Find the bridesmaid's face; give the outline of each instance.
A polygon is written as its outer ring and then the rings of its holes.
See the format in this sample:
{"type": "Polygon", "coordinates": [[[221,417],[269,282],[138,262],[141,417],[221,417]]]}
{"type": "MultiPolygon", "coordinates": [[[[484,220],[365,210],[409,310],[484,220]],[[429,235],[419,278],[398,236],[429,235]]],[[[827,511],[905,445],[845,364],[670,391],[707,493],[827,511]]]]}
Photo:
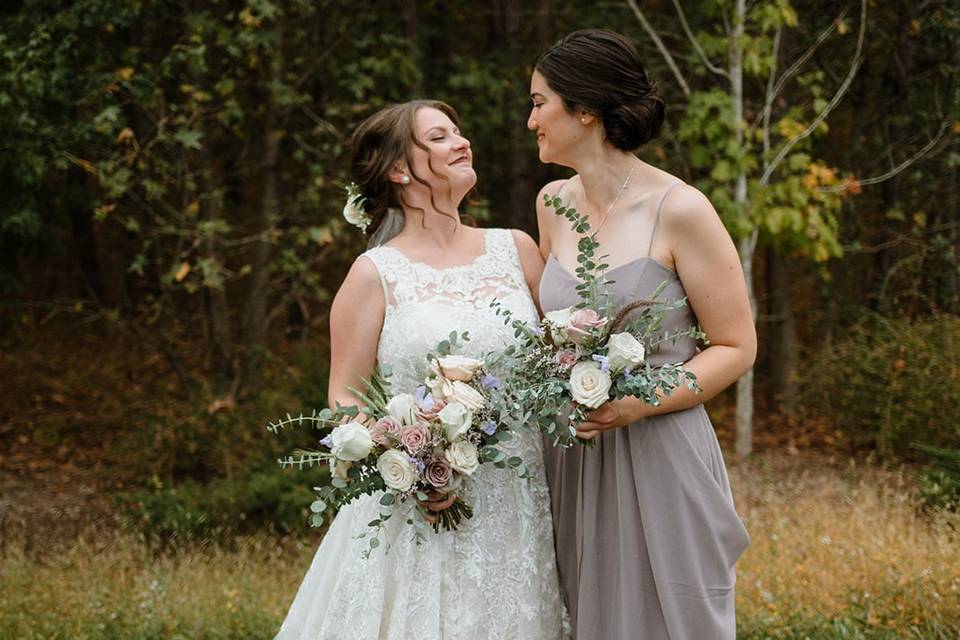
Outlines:
{"type": "Polygon", "coordinates": [[[526,126],[536,134],[540,161],[546,163],[553,163],[570,166],[568,158],[575,152],[577,145],[583,138],[586,132],[577,115],[569,112],[565,107],[563,99],[550,88],[545,79],[538,71],[534,71],[531,80],[530,96],[533,104],[526,126]]]}

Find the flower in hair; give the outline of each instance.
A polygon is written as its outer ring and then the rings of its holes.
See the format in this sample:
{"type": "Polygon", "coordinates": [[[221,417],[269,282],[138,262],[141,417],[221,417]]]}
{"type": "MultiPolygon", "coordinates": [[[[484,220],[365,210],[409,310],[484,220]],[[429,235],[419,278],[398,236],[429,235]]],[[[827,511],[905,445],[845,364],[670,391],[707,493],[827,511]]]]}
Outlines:
{"type": "Polygon", "coordinates": [[[359,228],[365,233],[372,220],[365,208],[366,200],[356,183],[351,182],[346,187],[346,192],[347,200],[342,212],[343,216],[348,223],[359,228]]]}

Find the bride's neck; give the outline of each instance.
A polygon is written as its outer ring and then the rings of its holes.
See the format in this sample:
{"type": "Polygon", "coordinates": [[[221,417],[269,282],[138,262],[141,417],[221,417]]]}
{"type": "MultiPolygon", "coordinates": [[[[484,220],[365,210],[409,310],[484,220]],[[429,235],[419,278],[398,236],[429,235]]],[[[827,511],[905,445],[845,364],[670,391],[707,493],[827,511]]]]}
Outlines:
{"type": "Polygon", "coordinates": [[[431,245],[443,251],[449,249],[454,243],[457,232],[463,227],[458,210],[454,207],[450,213],[441,212],[429,205],[422,210],[408,207],[402,208],[405,218],[404,231],[400,234],[404,236],[409,235],[411,240],[415,238],[416,244],[431,245]]]}

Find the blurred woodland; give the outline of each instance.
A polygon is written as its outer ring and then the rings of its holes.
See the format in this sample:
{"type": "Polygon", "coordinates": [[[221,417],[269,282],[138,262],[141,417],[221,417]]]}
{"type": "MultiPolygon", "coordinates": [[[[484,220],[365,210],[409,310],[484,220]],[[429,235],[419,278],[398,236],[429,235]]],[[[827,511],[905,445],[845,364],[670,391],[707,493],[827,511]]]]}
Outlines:
{"type": "Polygon", "coordinates": [[[310,483],[276,468],[276,453],[292,445],[265,432],[268,419],[325,404],[328,302],[365,240],[340,217],[351,133],[361,119],[388,103],[424,96],[446,100],[458,110],[477,159],[480,198],[467,211],[478,224],[536,229],[533,203],[538,187],[566,170],[538,163],[534,138],[526,128],[531,63],[540,49],[578,27],[607,27],[633,36],[668,102],[663,136],[638,154],[674,173],[708,193],[736,240],[753,286],[761,350],[753,376],[709,406],[728,454],[818,448],[850,456],[917,465],[930,503],[955,506],[960,486],[958,237],[960,233],[960,10],[954,2],[781,0],[627,1],[439,2],[80,0],[23,0],[0,8],[0,324],[2,392],[0,415],[0,532],[45,522],[61,529],[65,512],[81,523],[102,512],[117,513],[151,537],[302,528],[310,483]]]}

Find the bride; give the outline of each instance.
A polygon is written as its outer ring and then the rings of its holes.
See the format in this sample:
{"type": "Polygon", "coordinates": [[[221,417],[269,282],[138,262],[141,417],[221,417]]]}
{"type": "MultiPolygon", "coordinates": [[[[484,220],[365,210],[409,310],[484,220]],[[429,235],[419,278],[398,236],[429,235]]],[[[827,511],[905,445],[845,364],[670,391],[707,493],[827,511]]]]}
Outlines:
{"type": "MultiPolygon", "coordinates": [[[[393,391],[411,391],[420,383],[426,355],[451,331],[470,331],[461,353],[477,357],[512,340],[512,332],[488,306],[495,297],[517,317],[535,320],[537,312],[530,292],[544,267],[536,245],[525,233],[502,229],[477,229],[461,224],[457,207],[476,182],[470,144],[458,128],[458,115],[446,103],[416,101],[387,107],[366,120],[354,134],[352,172],[365,202],[361,210],[345,210],[349,220],[371,232],[370,249],[356,260],[337,293],[331,309],[331,356],[328,403],[357,404],[348,388],[359,388],[377,364],[391,366],[393,391]]],[[[278,639],[483,639],[554,640],[566,636],[565,612],[561,603],[540,438],[532,434],[523,434],[500,447],[525,460],[534,480],[519,480],[511,470],[483,466],[460,491],[474,509],[474,518],[462,522],[457,531],[429,535],[422,545],[415,544],[405,518],[395,517],[387,522],[388,553],[379,548],[364,559],[367,539],[358,537],[378,515],[378,496],[364,496],[341,509],[322,542],[278,634],[278,639]]],[[[424,505],[436,512],[452,504],[452,497],[439,496],[424,505]]]]}

